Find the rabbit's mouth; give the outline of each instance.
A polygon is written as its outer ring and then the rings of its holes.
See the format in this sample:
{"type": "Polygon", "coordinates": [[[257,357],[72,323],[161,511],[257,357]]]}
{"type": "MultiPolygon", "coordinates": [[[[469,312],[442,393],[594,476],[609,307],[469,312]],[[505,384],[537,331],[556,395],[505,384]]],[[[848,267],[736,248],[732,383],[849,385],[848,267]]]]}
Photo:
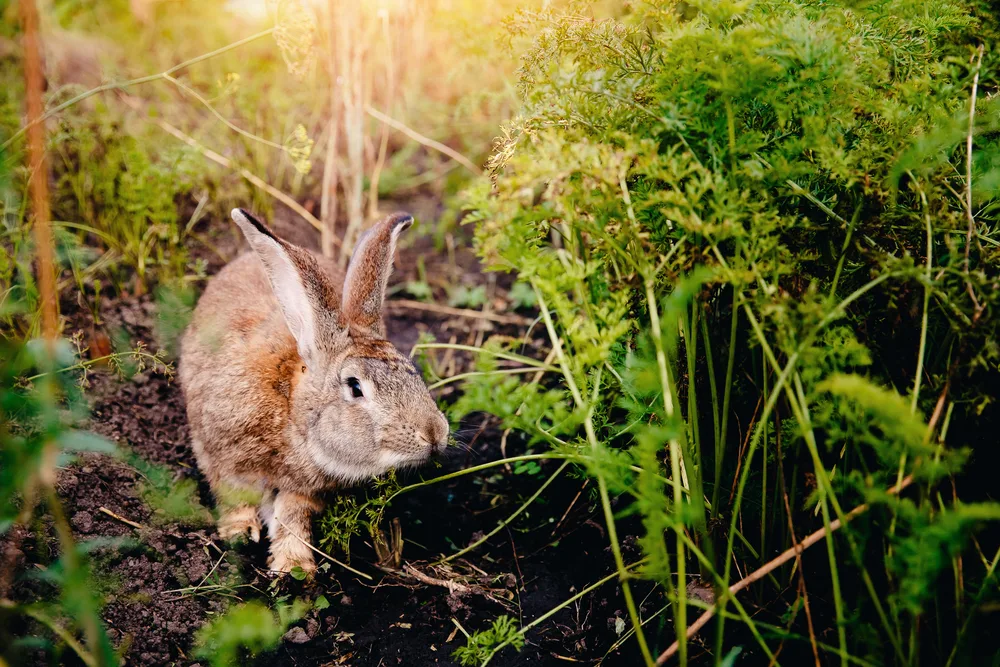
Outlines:
{"type": "Polygon", "coordinates": [[[409,467],[414,467],[419,466],[429,461],[431,457],[437,453],[436,448],[432,445],[421,439],[421,445],[427,446],[417,451],[404,451],[384,449],[379,453],[379,464],[386,469],[392,468],[409,467]]]}
{"type": "Polygon", "coordinates": [[[427,458],[440,456],[446,450],[448,445],[447,441],[433,442],[425,437],[423,436],[418,436],[421,443],[427,447],[427,458]]]}

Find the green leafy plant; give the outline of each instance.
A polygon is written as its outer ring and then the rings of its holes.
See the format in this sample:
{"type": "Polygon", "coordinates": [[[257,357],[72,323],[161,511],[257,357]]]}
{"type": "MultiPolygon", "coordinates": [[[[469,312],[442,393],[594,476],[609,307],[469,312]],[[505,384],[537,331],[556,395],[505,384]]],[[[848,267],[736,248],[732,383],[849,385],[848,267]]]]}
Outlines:
{"type": "Polygon", "coordinates": [[[490,628],[467,636],[467,642],[465,646],[458,647],[452,654],[461,665],[470,667],[479,665],[488,660],[501,644],[512,646],[519,651],[524,645],[524,639],[518,630],[516,622],[506,615],[501,615],[494,620],[490,628]]]}
{"type": "MultiPolygon", "coordinates": [[[[55,587],[58,597],[30,603],[15,603],[6,599],[12,572],[5,572],[0,579],[0,617],[11,619],[21,616],[32,619],[44,628],[36,642],[27,642],[24,637],[4,637],[3,659],[15,660],[29,646],[50,651],[64,645],[88,664],[110,665],[118,662],[99,615],[103,601],[97,593],[89,562],[91,548],[109,546],[99,541],[79,543],[74,539],[55,488],[56,466],[68,464],[80,452],[91,451],[114,453],[114,446],[102,438],[75,428],[85,415],[85,404],[71,375],[61,371],[74,364],[73,346],[65,339],[48,344],[37,340],[27,345],[0,340],[0,535],[18,541],[11,531],[14,524],[30,521],[37,511],[44,511],[51,519],[59,545],[59,557],[50,563],[45,563],[35,575],[55,587]],[[30,376],[39,378],[33,382],[25,381],[30,376]]],[[[0,636],[7,634],[13,623],[4,620],[0,636]]]]}
{"type": "Polygon", "coordinates": [[[168,468],[148,462],[135,455],[127,456],[128,462],[140,473],[142,481],[139,486],[139,493],[145,503],[153,509],[153,521],[159,524],[176,523],[195,526],[210,525],[213,520],[210,511],[200,503],[196,480],[189,478],[176,479],[176,473],[168,468]]]}
{"type": "MultiPolygon", "coordinates": [[[[969,532],[995,514],[997,504],[963,505],[961,492],[940,488],[986,445],[980,430],[997,420],[989,387],[996,381],[1000,251],[995,164],[1000,153],[997,58],[985,37],[993,29],[981,9],[942,0],[928,13],[911,2],[807,5],[773,0],[757,2],[577,5],[522,12],[507,23],[513,40],[528,41],[519,77],[523,113],[504,127],[489,164],[490,177],[468,190],[464,202],[482,260],[530,286],[550,343],[553,372],[546,383],[505,369],[486,345],[452,414],[486,410],[584,468],[595,480],[636,645],[646,664],[688,655],[686,637],[696,614],[716,615],[712,656],[722,662],[732,617],[750,635],[753,651],[776,661],[775,645],[732,593],[734,559],[744,571],[771,569],[766,555],[786,549],[812,531],[824,537],[826,577],[809,576],[808,591],[830,600],[823,612],[837,645],[821,649],[813,616],[797,613],[791,622],[808,652],[833,651],[844,665],[853,656],[878,654],[886,664],[914,664],[926,656],[975,654],[972,636],[920,632],[929,615],[946,626],[970,622],[952,601],[986,594],[995,559],[971,551],[969,532]],[[642,518],[643,577],[656,582],[665,596],[678,641],[663,647],[644,632],[621,551],[617,520],[634,512],[642,518]],[[695,572],[715,586],[720,602],[707,611],[695,610],[688,600],[687,576],[695,572]],[[961,579],[975,560],[975,585],[961,579]],[[871,520],[852,522],[858,512],[872,512],[871,520]]],[[[798,605],[807,583],[790,592],[762,576],[753,595],[798,605]]],[[[783,560],[787,576],[804,577],[783,560]]]]}
{"type": "Polygon", "coordinates": [[[290,605],[279,604],[273,611],[261,602],[254,601],[238,604],[200,628],[195,637],[195,656],[208,660],[213,667],[226,667],[242,663],[246,656],[254,657],[275,648],[290,625],[302,617],[308,609],[307,603],[297,600],[290,605]]]}

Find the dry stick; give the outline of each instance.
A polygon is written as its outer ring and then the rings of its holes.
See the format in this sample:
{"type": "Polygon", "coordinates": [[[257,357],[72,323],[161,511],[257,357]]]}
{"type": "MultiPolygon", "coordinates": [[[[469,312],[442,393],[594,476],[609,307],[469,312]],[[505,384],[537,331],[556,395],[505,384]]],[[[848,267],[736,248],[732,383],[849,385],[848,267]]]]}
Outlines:
{"type": "MultiPolygon", "coordinates": [[[[322,222],[310,213],[290,196],[267,183],[244,168],[236,166],[232,161],[218,153],[200,144],[197,140],[170,124],[158,118],[146,118],[162,129],[196,150],[210,160],[228,169],[235,171],[252,184],[278,200],[296,213],[316,229],[322,232],[323,228],[322,222]]],[[[139,104],[132,98],[119,92],[120,97],[125,104],[137,111],[141,110],[139,104]]],[[[333,238],[329,240],[335,245],[340,243],[339,239],[333,238]]]]}
{"type": "MultiPolygon", "coordinates": [[[[48,192],[48,171],[45,150],[44,126],[40,122],[43,112],[42,90],[44,85],[37,9],[33,0],[21,0],[20,9],[24,36],[23,40],[28,142],[29,185],[34,215],[33,231],[38,255],[37,280],[41,296],[42,318],[42,332],[50,359],[53,355],[57,324],[55,287],[48,192]]],[[[15,559],[24,535],[20,530],[14,531],[4,553],[4,562],[0,563],[0,598],[6,597],[14,571],[15,559]]],[[[27,492],[19,518],[27,521],[34,506],[34,493],[27,492]]],[[[43,471],[43,477],[54,477],[54,471],[46,475],[43,471]]]]}
{"type": "MultiPolygon", "coordinates": [[[[776,569],[799,555],[805,550],[826,537],[827,533],[826,528],[821,528],[808,536],[801,542],[788,549],[781,554],[728,588],[728,592],[719,602],[724,600],[763,578],[776,569]]],[[[687,630],[686,636],[688,641],[701,630],[715,614],[718,607],[718,603],[703,613],[687,630]]],[[[656,665],[662,665],[677,652],[679,644],[676,640],[671,646],[662,653],[656,660],[656,665]]],[[[865,503],[848,512],[844,517],[847,522],[856,517],[869,509],[869,505],[865,503]]],[[[912,483],[913,478],[910,474],[901,483],[890,489],[887,493],[894,494],[900,492],[912,483]]],[[[830,535],[843,525],[839,518],[831,522],[829,531],[830,535]]]]}
{"type": "MultiPolygon", "coordinates": [[[[375,219],[378,214],[379,186],[381,175],[386,159],[388,146],[389,132],[388,125],[383,124],[377,156],[369,182],[369,219],[375,219]]],[[[385,105],[387,109],[391,109],[394,101],[396,81],[392,35],[389,25],[389,17],[386,13],[379,15],[382,23],[384,41],[386,45],[387,60],[386,65],[386,82],[385,105]]]]}
{"type": "Polygon", "coordinates": [[[477,593],[486,597],[490,597],[485,592],[476,588],[454,581],[432,577],[420,571],[415,567],[408,563],[399,569],[382,566],[377,567],[384,572],[395,575],[409,577],[418,581],[426,585],[437,586],[448,589],[450,593],[461,596],[477,593]]]}
{"type": "Polygon", "coordinates": [[[362,84],[363,68],[363,45],[367,40],[362,33],[363,27],[362,13],[357,3],[336,3],[330,0],[331,16],[337,16],[336,26],[340,33],[336,43],[339,68],[334,90],[340,89],[331,102],[342,110],[343,126],[346,146],[347,166],[343,175],[343,187],[345,198],[347,218],[339,260],[341,267],[345,269],[352,248],[362,230],[364,223],[363,215],[364,159],[363,151],[364,135],[363,111],[364,105],[362,84]],[[340,11],[334,10],[335,3],[340,11]]]}
{"type": "Polygon", "coordinates": [[[445,315],[485,320],[502,324],[509,324],[523,326],[529,326],[533,321],[525,317],[514,315],[506,315],[454,307],[403,299],[394,299],[386,303],[390,308],[397,307],[413,310],[418,310],[445,315]]]}
{"type": "Polygon", "coordinates": [[[140,530],[144,527],[138,523],[123,517],[103,506],[101,506],[97,510],[112,518],[140,530]]]}
{"type": "Polygon", "coordinates": [[[476,175],[482,175],[483,171],[468,159],[453,149],[444,144],[429,138],[419,133],[400,122],[367,105],[365,110],[369,115],[383,123],[401,132],[421,144],[437,151],[453,159],[476,175]]]}
{"type": "Polygon", "coordinates": [[[331,240],[336,238],[336,227],[338,212],[337,195],[338,179],[336,159],[338,150],[338,141],[340,130],[340,111],[336,96],[336,78],[337,68],[334,53],[333,28],[334,22],[332,9],[328,3],[323,4],[324,9],[319,13],[323,20],[326,36],[326,60],[328,79],[330,84],[329,103],[331,114],[322,181],[320,217],[324,224],[321,234],[321,251],[324,256],[332,258],[334,254],[334,246],[331,240]]]}
{"type": "Polygon", "coordinates": [[[980,45],[978,49],[978,58],[972,88],[969,112],[969,125],[966,143],[967,152],[966,159],[966,210],[968,221],[966,241],[964,252],[964,270],[966,277],[967,290],[977,311],[973,317],[978,318],[982,310],[974,291],[969,277],[970,251],[975,222],[972,207],[972,155],[974,119],[978,85],[982,60],[984,52],[984,46],[980,45]]]}
{"type": "Polygon", "coordinates": [[[26,95],[29,172],[31,176],[29,185],[34,215],[34,232],[38,262],[38,279],[42,310],[42,333],[50,346],[57,334],[56,307],[56,297],[54,287],[54,269],[48,187],[48,166],[45,151],[44,127],[41,122],[44,112],[42,93],[44,85],[44,75],[41,62],[41,42],[39,34],[39,19],[34,0],[22,0],[20,6],[24,35],[24,68],[26,95]]]}
{"type": "MultiPolygon", "coordinates": [[[[734,496],[736,491],[737,482],[739,478],[744,454],[754,431],[754,425],[763,401],[763,394],[758,400],[755,410],[749,424],[738,458],[738,464],[731,489],[728,504],[732,505],[734,496]]],[[[737,424],[738,429],[741,424],[737,424]]]]}

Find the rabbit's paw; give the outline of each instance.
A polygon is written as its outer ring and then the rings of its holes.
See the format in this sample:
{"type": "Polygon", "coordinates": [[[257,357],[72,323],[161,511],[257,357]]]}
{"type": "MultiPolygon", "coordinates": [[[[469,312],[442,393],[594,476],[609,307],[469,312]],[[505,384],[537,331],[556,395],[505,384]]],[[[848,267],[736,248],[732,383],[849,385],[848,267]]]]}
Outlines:
{"type": "Polygon", "coordinates": [[[273,571],[283,573],[289,573],[294,567],[298,567],[307,573],[315,572],[316,568],[315,562],[311,553],[307,550],[303,552],[295,549],[281,549],[273,552],[268,561],[268,568],[273,571]]]}
{"type": "Polygon", "coordinates": [[[218,530],[221,537],[228,541],[241,537],[247,537],[254,542],[259,542],[262,527],[257,509],[248,505],[242,505],[224,512],[218,523],[218,530]]]}

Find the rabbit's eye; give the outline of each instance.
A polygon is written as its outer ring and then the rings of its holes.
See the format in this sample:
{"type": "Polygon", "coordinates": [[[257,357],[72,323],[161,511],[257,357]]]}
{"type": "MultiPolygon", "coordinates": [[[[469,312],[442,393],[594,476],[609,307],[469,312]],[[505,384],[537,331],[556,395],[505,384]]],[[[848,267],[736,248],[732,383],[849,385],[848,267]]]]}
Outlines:
{"type": "Polygon", "coordinates": [[[360,382],[357,378],[353,377],[347,378],[347,385],[351,390],[354,398],[359,398],[363,397],[363,393],[360,382]]]}

